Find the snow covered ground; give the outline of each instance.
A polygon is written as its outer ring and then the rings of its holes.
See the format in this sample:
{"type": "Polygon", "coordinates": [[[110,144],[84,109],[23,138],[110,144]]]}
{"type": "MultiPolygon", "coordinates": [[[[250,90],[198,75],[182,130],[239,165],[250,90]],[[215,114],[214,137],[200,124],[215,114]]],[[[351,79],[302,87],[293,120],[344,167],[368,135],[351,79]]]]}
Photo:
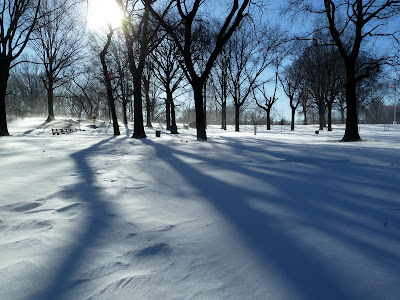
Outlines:
{"type": "Polygon", "coordinates": [[[251,126],[243,126],[240,133],[234,133],[232,127],[226,132],[211,125],[208,129],[209,142],[197,142],[194,129],[180,129],[180,135],[171,135],[163,130],[158,139],[152,130],[147,130],[148,138],[143,140],[130,139],[130,130],[121,126],[122,136],[112,137],[112,128],[102,122],[97,130],[81,123],[83,131],[52,136],[50,128],[79,128],[74,120],[62,119],[45,125],[42,119],[26,119],[9,122],[10,137],[0,137],[0,299],[329,299],[400,299],[400,125],[391,125],[386,132],[383,125],[360,125],[360,134],[364,141],[356,143],[339,143],[344,130],[315,134],[316,126],[297,126],[294,133],[286,126],[276,126],[269,133],[261,126],[255,136],[251,126]]]}

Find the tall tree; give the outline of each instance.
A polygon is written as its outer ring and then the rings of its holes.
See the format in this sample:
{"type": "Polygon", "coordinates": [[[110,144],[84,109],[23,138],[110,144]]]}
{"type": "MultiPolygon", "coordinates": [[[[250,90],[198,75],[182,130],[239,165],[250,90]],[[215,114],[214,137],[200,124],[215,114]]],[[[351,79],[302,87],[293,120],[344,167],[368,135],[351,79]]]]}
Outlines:
{"type": "Polygon", "coordinates": [[[243,22],[227,45],[228,50],[230,57],[228,64],[228,75],[230,87],[229,92],[233,99],[235,107],[235,131],[239,131],[240,109],[248,98],[260,83],[258,81],[259,77],[263,74],[264,70],[276,60],[277,48],[280,43],[279,36],[279,29],[276,27],[272,27],[263,24],[262,29],[257,31],[252,22],[243,22]]]}
{"type": "Polygon", "coordinates": [[[0,3],[0,136],[8,136],[9,134],[7,125],[6,110],[6,101],[7,85],[10,74],[10,69],[14,66],[13,63],[21,54],[25,48],[36,25],[38,20],[41,0],[4,0],[2,5],[0,3]]]}
{"type": "MultiPolygon", "coordinates": [[[[395,30],[393,26],[387,26],[389,21],[396,22],[400,12],[400,0],[324,0],[320,2],[308,0],[290,0],[288,6],[292,10],[303,13],[311,12],[315,14],[324,16],[327,21],[327,27],[338,50],[343,61],[345,70],[345,93],[347,108],[346,129],[342,141],[356,141],[360,140],[358,129],[357,104],[356,87],[358,82],[369,76],[368,72],[364,73],[357,72],[357,65],[359,56],[363,49],[368,46],[367,42],[373,42],[380,39],[398,37],[399,32],[395,30]]],[[[381,64],[384,59],[389,57],[384,54],[380,59],[376,60],[374,64],[381,64]]]]}
{"type": "Polygon", "coordinates": [[[123,37],[120,32],[116,30],[113,37],[114,42],[110,46],[110,51],[112,54],[114,67],[118,76],[118,98],[122,103],[123,124],[128,125],[128,114],[127,116],[129,99],[131,95],[131,78],[129,74],[127,59],[126,48],[125,46],[125,51],[123,50],[124,46],[123,37]]]}
{"type": "Polygon", "coordinates": [[[273,106],[276,102],[278,99],[276,96],[277,89],[278,83],[278,68],[277,66],[275,73],[274,91],[271,97],[269,94],[266,88],[266,84],[265,83],[258,87],[257,88],[261,94],[262,96],[263,103],[258,101],[258,96],[254,93],[253,92],[253,96],[256,102],[257,106],[264,110],[266,112],[267,116],[267,130],[271,130],[271,111],[273,106]]]}
{"type": "MultiPolygon", "coordinates": [[[[39,67],[38,65],[29,63],[22,63],[11,70],[10,78],[8,84],[8,92],[6,100],[7,109],[11,114],[13,110],[15,111],[19,111],[22,116],[30,115],[31,116],[39,116],[45,114],[45,102],[46,96],[43,90],[39,67]]],[[[26,61],[31,61],[32,59],[28,57],[21,57],[21,60],[26,61]]]]}
{"type": "Polygon", "coordinates": [[[153,128],[151,114],[152,116],[152,105],[150,93],[150,88],[151,84],[154,79],[153,76],[154,72],[153,67],[153,63],[151,59],[146,62],[146,65],[144,71],[142,81],[143,79],[143,90],[145,98],[146,108],[146,127],[151,128],[153,128]]]}
{"type": "Polygon", "coordinates": [[[313,98],[318,109],[319,117],[320,130],[323,130],[326,124],[328,124],[328,131],[332,131],[332,110],[333,104],[341,90],[341,88],[344,84],[344,73],[343,64],[337,49],[332,43],[327,35],[320,32],[314,35],[312,44],[309,45],[302,54],[299,59],[303,69],[303,78],[304,84],[308,92],[313,98]],[[328,122],[326,122],[326,111],[328,111],[328,122]]]}
{"type": "Polygon", "coordinates": [[[179,89],[181,83],[184,78],[184,75],[179,65],[174,42],[170,37],[166,37],[156,50],[153,56],[155,65],[154,68],[154,74],[162,85],[163,88],[166,95],[166,118],[167,130],[170,130],[174,134],[178,134],[177,129],[175,115],[174,93],[179,89]]]}
{"type": "Polygon", "coordinates": [[[308,46],[302,54],[301,59],[301,63],[303,64],[304,76],[304,84],[308,92],[312,97],[314,104],[318,109],[319,123],[319,130],[323,130],[326,124],[326,103],[325,101],[327,93],[328,81],[325,70],[326,70],[326,66],[325,62],[327,61],[325,58],[324,48],[318,44],[318,40],[314,39],[312,44],[308,46]]]}
{"type": "Polygon", "coordinates": [[[291,130],[294,131],[295,127],[295,114],[298,107],[305,91],[304,82],[304,77],[302,65],[298,58],[292,63],[292,64],[285,68],[282,74],[279,78],[281,84],[284,92],[289,99],[289,103],[291,110],[291,130]]]}
{"type": "Polygon", "coordinates": [[[121,22],[127,48],[129,68],[133,78],[134,94],[134,129],[132,138],[145,138],[146,136],[144,128],[143,119],[142,90],[142,82],[143,72],[145,67],[146,59],[158,44],[158,26],[152,26],[152,22],[149,10],[149,5],[152,0],[130,0],[126,1],[120,0],[115,0],[124,13],[124,17],[121,22]]]}
{"type": "Polygon", "coordinates": [[[107,36],[107,40],[105,45],[101,52],[99,54],[103,70],[103,73],[106,86],[107,96],[108,101],[112,118],[113,125],[114,135],[120,135],[119,126],[118,124],[114,98],[113,93],[111,81],[111,77],[107,67],[106,56],[112,40],[112,37],[114,33],[114,31],[110,25],[109,28],[109,32],[107,36]]]}
{"type": "Polygon", "coordinates": [[[309,93],[305,90],[302,94],[299,100],[300,105],[301,109],[300,113],[303,115],[303,123],[304,125],[308,125],[308,116],[311,111],[312,113],[313,107],[312,99],[309,93]]]}
{"type": "Polygon", "coordinates": [[[228,52],[225,47],[222,51],[219,57],[216,62],[216,66],[214,70],[214,74],[213,78],[212,85],[215,91],[215,101],[221,108],[221,129],[227,130],[227,110],[228,88],[228,66],[230,57],[228,52]]]}
{"type": "Polygon", "coordinates": [[[43,83],[47,92],[48,116],[47,121],[51,121],[55,119],[54,112],[54,90],[66,83],[66,78],[63,73],[69,68],[82,58],[82,51],[85,45],[82,41],[84,40],[83,35],[84,32],[82,24],[78,24],[76,16],[73,12],[76,11],[75,7],[76,2],[73,0],[66,1],[56,0],[42,0],[39,8],[39,12],[42,17],[38,20],[38,27],[33,33],[34,38],[32,44],[38,58],[44,69],[44,74],[43,83]]]}
{"type": "Polygon", "coordinates": [[[231,1],[227,8],[228,13],[222,22],[219,28],[215,28],[215,34],[212,40],[211,50],[208,58],[203,58],[204,62],[204,67],[200,68],[196,68],[196,61],[198,58],[193,55],[193,30],[198,21],[198,14],[207,1],[201,0],[193,0],[195,1],[183,0],[169,1],[168,9],[173,8],[173,12],[177,13],[180,19],[178,24],[164,19],[163,16],[152,7],[152,1],[147,0],[146,4],[149,8],[151,12],[161,23],[165,30],[173,39],[179,52],[182,57],[182,62],[184,65],[184,71],[187,78],[193,89],[196,115],[197,140],[202,141],[207,141],[204,107],[203,88],[206,81],[218,56],[226,43],[230,38],[245,16],[246,10],[252,1],[246,0],[241,1],[237,0],[231,1]]]}

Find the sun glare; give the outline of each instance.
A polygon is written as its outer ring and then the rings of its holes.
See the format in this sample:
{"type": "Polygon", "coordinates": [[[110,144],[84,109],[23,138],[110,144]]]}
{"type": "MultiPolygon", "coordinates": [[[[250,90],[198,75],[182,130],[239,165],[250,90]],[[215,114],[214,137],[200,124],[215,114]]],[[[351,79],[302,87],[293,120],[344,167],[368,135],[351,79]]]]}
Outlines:
{"type": "Polygon", "coordinates": [[[115,2],[115,0],[92,0],[89,2],[88,15],[88,28],[92,30],[102,30],[106,28],[110,23],[113,28],[120,26],[120,22],[122,17],[122,13],[118,6],[115,2]]]}

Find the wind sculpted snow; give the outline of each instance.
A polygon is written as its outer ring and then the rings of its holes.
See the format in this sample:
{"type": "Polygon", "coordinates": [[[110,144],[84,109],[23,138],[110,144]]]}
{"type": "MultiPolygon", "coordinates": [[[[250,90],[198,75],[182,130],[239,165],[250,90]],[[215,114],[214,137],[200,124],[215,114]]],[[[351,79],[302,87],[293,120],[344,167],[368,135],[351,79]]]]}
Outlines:
{"type": "MultiPolygon", "coordinates": [[[[241,128],[242,132],[223,131],[209,125],[207,143],[197,142],[195,129],[180,130],[181,135],[171,135],[163,130],[160,139],[151,131],[145,140],[130,139],[131,131],[126,127],[126,136],[112,137],[112,126],[99,122],[97,130],[81,123],[85,131],[53,136],[50,131],[52,124],[45,124],[39,119],[27,119],[11,122],[9,128],[13,136],[1,138],[0,159],[0,299],[396,299],[400,293],[398,282],[400,275],[400,126],[391,126],[390,131],[383,131],[383,126],[361,126],[362,143],[339,143],[343,131],[323,132],[314,136],[314,126],[297,126],[295,132],[280,126],[268,132],[259,127],[255,137],[251,126],[241,128]]],[[[77,126],[74,120],[56,121],[58,126],[77,126]]]]}

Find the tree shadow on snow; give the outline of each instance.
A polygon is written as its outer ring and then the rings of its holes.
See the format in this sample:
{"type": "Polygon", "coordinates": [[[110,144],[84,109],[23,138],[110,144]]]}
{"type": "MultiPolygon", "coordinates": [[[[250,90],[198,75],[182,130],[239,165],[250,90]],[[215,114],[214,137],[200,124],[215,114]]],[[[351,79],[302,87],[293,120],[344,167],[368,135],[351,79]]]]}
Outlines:
{"type": "MultiPolygon", "coordinates": [[[[398,239],[399,234],[386,233],[381,229],[373,228],[367,224],[384,222],[384,217],[390,217],[379,211],[372,205],[364,205],[376,201],[376,196],[362,196],[356,191],[342,189],[346,180],[329,175],[329,168],[333,166],[344,173],[349,171],[345,161],[336,160],[324,165],[316,164],[312,161],[301,161],[301,155],[307,158],[306,147],[299,147],[295,152],[280,154],[278,149],[271,154],[276,158],[282,158],[281,161],[271,161],[261,166],[269,170],[266,174],[262,168],[247,167],[245,163],[221,163],[221,159],[214,159],[188,152],[178,150],[144,139],[143,143],[153,146],[158,157],[166,162],[206,199],[214,206],[220,215],[227,219],[246,242],[251,250],[256,253],[264,267],[275,265],[298,294],[299,298],[308,299],[356,299],[360,297],[360,289],[363,296],[378,297],[383,291],[370,286],[362,288],[354,288],[355,281],[363,279],[353,278],[351,274],[354,268],[350,267],[339,271],[336,262],[332,264],[330,260],[341,260],[337,251],[343,248],[358,253],[360,257],[365,257],[378,266],[382,263],[383,268],[389,266],[389,273],[400,275],[398,264],[400,256],[386,246],[357,236],[358,231],[381,236],[390,241],[398,239]],[[183,161],[182,157],[199,160],[212,169],[213,165],[238,173],[280,189],[279,193],[273,192],[269,194],[258,190],[245,188],[246,184],[237,185],[199,171],[198,166],[183,161]],[[296,159],[305,167],[294,166],[296,159]],[[331,188],[337,184],[342,190],[331,188]],[[316,255],[322,249],[328,252],[316,255]],[[281,164],[287,164],[283,169],[281,164]],[[254,201],[259,205],[253,206],[254,201]]],[[[240,142],[232,142],[235,149],[246,148],[247,151],[257,154],[269,152],[259,144],[239,146],[240,142]]],[[[363,166],[353,165],[351,172],[363,172],[363,166]]],[[[382,201],[382,205],[394,205],[391,201],[382,201]]],[[[339,265],[352,264],[343,260],[339,265]]],[[[363,184],[361,177],[357,184],[363,184]]]]}
{"type": "Polygon", "coordinates": [[[62,249],[67,253],[61,262],[55,262],[55,273],[49,280],[49,285],[35,295],[28,299],[44,300],[59,299],[63,297],[72,284],[70,280],[77,268],[88,253],[88,250],[92,248],[97,240],[102,237],[106,229],[111,227],[113,215],[110,205],[102,199],[100,187],[96,185],[95,172],[88,162],[88,158],[95,155],[98,150],[105,144],[116,138],[110,137],[86,149],[74,153],[70,155],[75,163],[77,172],[80,175],[81,181],[64,191],[63,194],[67,196],[76,198],[78,202],[83,203],[87,211],[87,216],[86,220],[80,229],[80,234],[76,237],[74,242],[62,249]]]}

